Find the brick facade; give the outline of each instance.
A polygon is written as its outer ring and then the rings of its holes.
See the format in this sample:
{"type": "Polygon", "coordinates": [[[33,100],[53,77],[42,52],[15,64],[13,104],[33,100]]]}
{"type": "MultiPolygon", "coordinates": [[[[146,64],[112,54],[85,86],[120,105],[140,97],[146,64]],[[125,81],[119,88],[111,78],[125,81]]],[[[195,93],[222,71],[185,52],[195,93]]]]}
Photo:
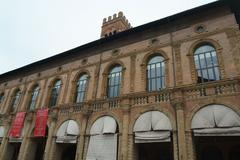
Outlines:
{"type": "Polygon", "coordinates": [[[100,117],[106,115],[113,117],[116,121],[118,125],[118,160],[135,160],[137,156],[134,140],[133,126],[137,118],[143,113],[154,110],[162,112],[169,117],[173,129],[172,133],[173,153],[174,160],[196,160],[196,154],[191,127],[191,121],[194,114],[201,108],[210,104],[221,104],[231,108],[240,115],[240,65],[239,61],[240,55],[240,35],[239,26],[234,15],[226,5],[217,5],[221,2],[214,2],[215,6],[207,10],[203,13],[198,13],[195,15],[186,15],[168,24],[157,25],[150,31],[146,29],[143,33],[139,33],[141,38],[134,36],[135,33],[130,33],[131,29],[115,35],[107,37],[111,40],[116,38],[116,42],[101,42],[105,44],[98,51],[99,46],[95,49],[86,49],[85,53],[81,53],[75,54],[76,58],[70,58],[64,62],[59,60],[55,62],[52,66],[33,68],[29,67],[29,72],[12,76],[11,73],[3,74],[0,84],[0,94],[4,92],[4,98],[0,105],[0,125],[5,128],[4,136],[1,141],[0,152],[0,159],[7,159],[9,140],[9,132],[13,119],[18,111],[26,111],[27,115],[24,126],[25,132],[21,144],[18,156],[18,160],[27,160],[30,153],[32,141],[32,133],[34,126],[36,115],[36,110],[42,107],[48,107],[51,89],[55,80],[60,79],[62,83],[56,106],[50,108],[48,123],[48,132],[44,154],[44,160],[53,160],[57,158],[60,151],[59,147],[56,143],[56,134],[58,129],[63,122],[70,119],[75,120],[79,125],[80,133],[77,139],[75,160],[85,160],[90,137],[90,129],[93,123],[100,117]],[[215,47],[219,65],[221,80],[198,84],[193,55],[195,48],[201,43],[208,43],[215,47]],[[147,83],[146,70],[148,57],[156,53],[161,54],[165,59],[165,82],[166,86],[164,90],[153,92],[146,92],[147,83]],[[120,96],[112,99],[106,98],[108,72],[111,66],[119,63],[123,67],[120,91],[120,96]],[[82,73],[88,74],[88,81],[86,90],[85,101],[79,104],[74,104],[74,98],[77,80],[82,73]],[[33,88],[36,84],[39,85],[40,89],[36,105],[36,109],[32,111],[27,111],[27,107],[30,100],[31,93],[33,88]],[[12,97],[16,89],[20,89],[21,95],[16,112],[9,114],[9,109],[12,97]],[[196,26],[204,26],[204,30],[200,33],[196,31],[196,26]],[[120,35],[129,34],[125,32],[133,35],[128,39],[124,37],[121,39],[120,35]]]}

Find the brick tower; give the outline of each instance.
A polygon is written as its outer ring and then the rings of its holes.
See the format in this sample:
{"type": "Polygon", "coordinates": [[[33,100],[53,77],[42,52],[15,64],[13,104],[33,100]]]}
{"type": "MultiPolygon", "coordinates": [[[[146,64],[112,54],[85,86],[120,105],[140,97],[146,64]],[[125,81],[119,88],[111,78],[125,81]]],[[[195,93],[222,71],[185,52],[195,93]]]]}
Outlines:
{"type": "Polygon", "coordinates": [[[117,14],[112,15],[114,16],[109,16],[108,18],[104,18],[103,21],[101,34],[101,38],[105,37],[110,36],[117,33],[128,29],[131,28],[131,24],[128,21],[123,14],[123,12],[119,12],[117,16],[117,14]]]}

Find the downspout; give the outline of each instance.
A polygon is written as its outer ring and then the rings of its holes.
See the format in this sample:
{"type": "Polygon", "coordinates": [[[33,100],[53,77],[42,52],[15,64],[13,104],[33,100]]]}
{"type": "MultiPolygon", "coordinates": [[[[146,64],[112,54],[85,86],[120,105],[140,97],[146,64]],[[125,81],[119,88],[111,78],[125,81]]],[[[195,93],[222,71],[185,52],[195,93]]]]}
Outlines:
{"type": "MultiPolygon", "coordinates": [[[[172,60],[173,74],[174,88],[176,87],[176,67],[175,62],[176,64],[176,59],[173,47],[173,36],[172,32],[177,31],[176,30],[175,26],[173,31],[171,29],[170,32],[170,42],[171,48],[172,60]]],[[[170,28],[170,19],[168,19],[169,26],[170,28]]]]}
{"type": "MultiPolygon", "coordinates": [[[[173,32],[176,31],[176,27],[174,27],[173,31],[171,28],[170,31],[170,39],[171,51],[172,59],[173,75],[173,81],[174,81],[173,85],[173,89],[175,89],[176,85],[176,66],[175,62],[176,64],[176,59],[173,46],[173,32]]],[[[177,149],[177,159],[179,160],[180,156],[179,158],[179,151],[178,136],[178,129],[177,131],[178,126],[177,119],[177,114],[175,109],[176,128],[176,133],[177,149]]],[[[168,17],[168,24],[170,28],[170,20],[168,17]]],[[[174,102],[173,104],[175,105],[174,102]]],[[[174,153],[174,150],[173,151],[174,153]]]]}

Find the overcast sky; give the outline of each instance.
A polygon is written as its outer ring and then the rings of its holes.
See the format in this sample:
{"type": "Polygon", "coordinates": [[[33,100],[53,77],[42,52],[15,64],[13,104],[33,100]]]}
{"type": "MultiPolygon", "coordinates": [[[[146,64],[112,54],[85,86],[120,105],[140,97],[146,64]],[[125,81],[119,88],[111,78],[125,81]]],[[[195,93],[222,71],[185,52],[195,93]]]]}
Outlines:
{"type": "Polygon", "coordinates": [[[102,19],[120,11],[122,11],[133,27],[141,25],[173,14],[192,8],[215,1],[215,0],[148,0],[83,0],[4,0],[0,0],[0,74],[4,73],[23,66],[48,57],[76,47],[95,40],[99,39],[101,29],[102,19]]]}

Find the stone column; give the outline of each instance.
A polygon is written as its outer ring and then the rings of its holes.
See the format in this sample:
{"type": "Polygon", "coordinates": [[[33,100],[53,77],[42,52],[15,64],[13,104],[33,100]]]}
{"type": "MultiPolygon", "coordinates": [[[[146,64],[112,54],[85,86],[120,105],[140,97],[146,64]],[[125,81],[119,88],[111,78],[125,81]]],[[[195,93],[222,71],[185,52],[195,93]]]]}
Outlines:
{"type": "Polygon", "coordinates": [[[128,160],[135,160],[135,156],[136,152],[135,154],[134,143],[134,138],[133,134],[129,134],[128,136],[128,140],[129,142],[127,148],[128,146],[128,160]]]}
{"type": "Polygon", "coordinates": [[[191,131],[187,131],[186,134],[186,138],[187,144],[188,152],[187,156],[188,154],[188,160],[196,160],[196,153],[193,139],[192,134],[192,132],[191,131]]]}
{"type": "Polygon", "coordinates": [[[186,147],[185,129],[185,127],[184,113],[183,108],[183,103],[176,103],[174,106],[176,110],[177,125],[178,141],[179,160],[187,160],[186,147]]]}
{"type": "Polygon", "coordinates": [[[53,115],[50,116],[51,120],[51,121],[49,129],[48,136],[45,148],[44,155],[44,160],[49,160],[50,155],[50,151],[53,146],[52,147],[52,142],[54,138],[53,139],[54,133],[54,132],[56,124],[57,116],[53,115]]]}
{"type": "Polygon", "coordinates": [[[21,148],[20,150],[18,158],[20,160],[26,160],[28,157],[29,149],[31,146],[30,147],[31,141],[31,136],[32,130],[31,125],[33,118],[33,114],[34,114],[33,112],[29,113],[28,113],[27,117],[26,115],[26,121],[28,122],[26,122],[28,126],[27,132],[25,133],[24,137],[21,147],[22,148],[23,148],[21,153],[21,148]]]}
{"type": "Polygon", "coordinates": [[[57,158],[56,154],[59,154],[55,152],[57,151],[56,148],[57,147],[56,144],[57,146],[56,141],[56,136],[52,135],[51,142],[50,141],[51,145],[51,146],[48,153],[48,160],[56,160],[57,159],[56,156],[57,158]]]}
{"type": "Polygon", "coordinates": [[[6,151],[8,143],[8,134],[11,127],[11,120],[7,119],[9,120],[6,120],[4,127],[5,127],[5,131],[4,136],[1,143],[0,148],[0,160],[3,160],[6,153],[6,151]]]}
{"type": "Polygon", "coordinates": [[[130,109],[129,104],[124,104],[123,108],[122,106],[123,110],[123,115],[122,128],[123,126],[122,130],[121,147],[121,154],[122,160],[127,160],[128,158],[128,147],[127,149],[128,143],[128,134],[129,130],[128,132],[129,128],[129,115],[130,109]]]}
{"type": "Polygon", "coordinates": [[[84,148],[85,140],[85,136],[88,120],[88,119],[91,113],[91,111],[86,111],[83,116],[82,123],[81,122],[82,127],[81,125],[82,130],[80,132],[80,137],[78,139],[76,154],[75,160],[83,160],[84,148]]]}

